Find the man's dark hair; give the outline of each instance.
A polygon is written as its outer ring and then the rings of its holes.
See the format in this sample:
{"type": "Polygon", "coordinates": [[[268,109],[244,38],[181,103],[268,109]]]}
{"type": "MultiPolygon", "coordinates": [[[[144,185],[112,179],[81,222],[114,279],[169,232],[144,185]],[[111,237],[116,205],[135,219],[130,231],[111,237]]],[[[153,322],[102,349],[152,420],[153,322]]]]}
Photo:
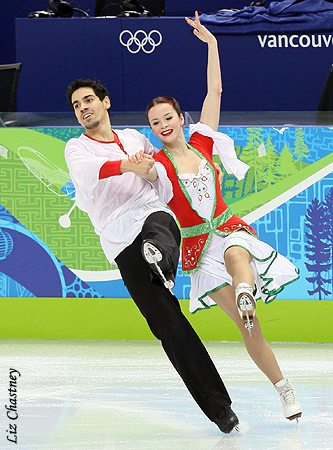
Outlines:
{"type": "Polygon", "coordinates": [[[69,104],[72,109],[73,109],[72,100],[72,94],[77,90],[84,87],[88,87],[92,88],[96,96],[102,101],[106,96],[110,97],[108,90],[103,86],[99,80],[81,79],[76,79],[67,87],[66,96],[69,104]]]}

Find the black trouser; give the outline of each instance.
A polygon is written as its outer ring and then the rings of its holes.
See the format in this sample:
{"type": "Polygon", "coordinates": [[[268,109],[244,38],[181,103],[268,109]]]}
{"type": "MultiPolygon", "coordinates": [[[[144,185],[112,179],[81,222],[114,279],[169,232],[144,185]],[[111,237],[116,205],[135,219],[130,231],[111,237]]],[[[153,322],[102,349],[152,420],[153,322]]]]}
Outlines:
{"type": "Polygon", "coordinates": [[[224,406],[231,404],[231,400],[223,383],[212,361],[200,339],[186,318],[181,311],[178,300],[161,284],[156,284],[151,282],[150,268],[141,254],[141,246],[143,239],[152,238],[168,251],[176,265],[178,264],[180,233],[176,223],[169,214],[162,212],[151,213],[147,219],[140,233],[132,244],[127,247],[116,259],[117,264],[128,291],[146,320],[152,332],[161,342],[166,354],[186,385],[196,402],[207,416],[212,420],[220,413],[224,406]]]}

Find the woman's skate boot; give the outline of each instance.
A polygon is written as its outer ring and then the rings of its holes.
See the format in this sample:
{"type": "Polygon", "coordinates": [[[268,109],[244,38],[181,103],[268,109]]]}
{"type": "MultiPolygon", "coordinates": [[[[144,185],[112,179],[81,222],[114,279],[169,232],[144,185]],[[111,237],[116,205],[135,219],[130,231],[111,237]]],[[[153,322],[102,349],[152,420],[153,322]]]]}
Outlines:
{"type": "Polygon", "coordinates": [[[253,295],[253,287],[247,283],[239,283],[235,290],[236,296],[236,305],[240,316],[244,322],[244,326],[249,332],[251,337],[251,330],[253,327],[253,318],[255,315],[256,302],[253,295]]]}

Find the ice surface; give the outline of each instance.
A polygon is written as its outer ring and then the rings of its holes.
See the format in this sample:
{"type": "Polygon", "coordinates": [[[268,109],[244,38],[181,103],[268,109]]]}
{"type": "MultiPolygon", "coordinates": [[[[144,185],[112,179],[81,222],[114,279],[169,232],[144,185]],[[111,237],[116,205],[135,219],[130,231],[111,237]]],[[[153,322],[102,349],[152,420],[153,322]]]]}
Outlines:
{"type": "Polygon", "coordinates": [[[298,424],[285,419],[275,389],[249,358],[242,343],[207,342],[206,345],[233,399],[233,408],[240,420],[240,432],[224,435],[199,409],[166,357],[158,341],[68,341],[2,340],[0,344],[0,449],[55,450],[265,450],[270,449],[297,450],[301,449],[322,450],[333,449],[333,344],[271,344],[284,374],[294,385],[303,409],[303,415],[298,424]],[[17,420],[9,420],[5,406],[9,404],[9,369],[16,369],[21,375],[17,381],[17,420]],[[17,424],[17,445],[7,440],[9,424],[17,424]]]}

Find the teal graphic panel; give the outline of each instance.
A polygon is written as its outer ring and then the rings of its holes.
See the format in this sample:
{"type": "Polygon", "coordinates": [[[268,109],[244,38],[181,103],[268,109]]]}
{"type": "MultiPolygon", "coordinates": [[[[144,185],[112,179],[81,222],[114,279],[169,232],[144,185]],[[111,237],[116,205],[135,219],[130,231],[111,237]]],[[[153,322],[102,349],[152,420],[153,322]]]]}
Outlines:
{"type": "MultiPolygon", "coordinates": [[[[77,137],[83,132],[81,127],[48,127],[29,129],[0,129],[0,297],[129,297],[116,266],[110,266],[101,249],[98,237],[95,233],[87,215],[74,206],[75,189],[70,179],[64,158],[65,143],[72,137],[77,137]]],[[[233,138],[238,157],[251,167],[242,181],[224,172],[221,189],[223,196],[233,212],[251,224],[262,239],[293,262],[300,270],[300,279],[286,288],[278,298],[293,300],[333,300],[333,282],[332,263],[333,241],[333,177],[332,130],[328,127],[220,127],[221,131],[233,138]]],[[[180,298],[189,298],[190,278],[182,274],[179,264],[175,293],[180,298]]],[[[137,128],[159,148],[161,144],[148,128],[137,128]]],[[[188,129],[184,130],[188,139],[188,129]]]]}

